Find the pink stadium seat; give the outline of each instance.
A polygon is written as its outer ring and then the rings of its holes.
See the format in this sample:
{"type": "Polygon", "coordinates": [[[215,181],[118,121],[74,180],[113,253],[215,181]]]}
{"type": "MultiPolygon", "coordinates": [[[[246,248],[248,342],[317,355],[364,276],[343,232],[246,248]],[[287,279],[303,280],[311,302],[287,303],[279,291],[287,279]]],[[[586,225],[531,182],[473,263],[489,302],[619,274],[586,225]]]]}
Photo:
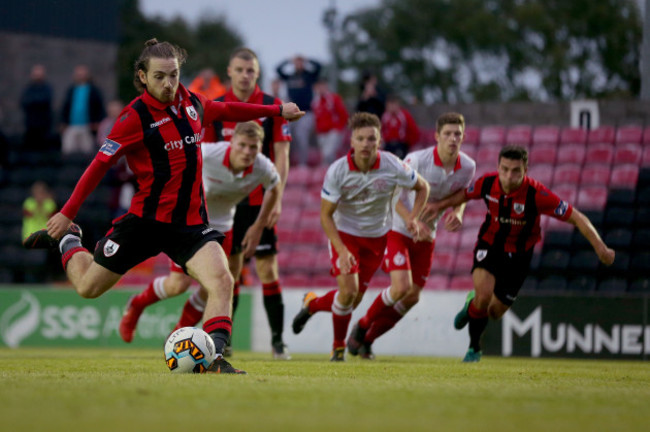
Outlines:
{"type": "Polygon", "coordinates": [[[478,226],[470,229],[469,227],[465,226],[461,233],[461,237],[458,249],[459,253],[463,252],[472,251],[474,248],[477,240],[478,230],[478,226]]]}
{"type": "Polygon", "coordinates": [[[451,233],[443,229],[439,229],[436,236],[436,241],[435,248],[436,254],[440,252],[454,252],[457,250],[460,239],[460,233],[451,233]]]}
{"type": "Polygon", "coordinates": [[[531,178],[535,179],[543,184],[548,187],[553,183],[554,165],[549,163],[543,163],[541,164],[535,164],[529,167],[527,175],[531,178]]]}
{"type": "Polygon", "coordinates": [[[639,166],[635,164],[622,164],[614,167],[611,172],[610,184],[610,188],[635,188],[636,186],[639,174],[639,166]]]}
{"type": "Polygon", "coordinates": [[[457,275],[450,278],[449,290],[469,291],[474,288],[473,284],[473,280],[471,275],[457,275]]]}
{"type": "Polygon", "coordinates": [[[641,144],[643,137],[643,128],[639,126],[635,125],[629,125],[617,128],[615,141],[617,145],[632,143],[637,144],[641,144]]]}
{"type": "Polygon", "coordinates": [[[337,288],[337,283],[335,278],[330,275],[329,270],[325,273],[321,274],[316,274],[311,276],[308,287],[316,287],[333,288],[337,288]]]}
{"type": "MultiPolygon", "coordinates": [[[[560,134],[560,144],[586,144],[587,140],[587,133],[584,129],[578,128],[564,127],[560,134]]],[[[562,149],[564,146],[561,146],[562,149]]]]}
{"type": "Polygon", "coordinates": [[[309,245],[320,246],[325,247],[327,244],[327,238],[322,229],[318,228],[301,228],[300,230],[294,233],[297,239],[296,242],[300,244],[309,245]]]}
{"type": "Polygon", "coordinates": [[[329,275],[329,271],[331,266],[328,247],[327,247],[326,242],[321,246],[317,246],[314,251],[314,263],[313,272],[316,274],[324,274],[329,275]]]}
{"type": "Polygon", "coordinates": [[[292,166],[289,171],[287,182],[289,184],[296,187],[303,186],[307,186],[310,178],[312,174],[312,168],[305,166],[302,165],[298,166],[292,166]]]}
{"type": "Polygon", "coordinates": [[[486,126],[481,129],[480,136],[480,146],[482,147],[486,144],[495,144],[500,146],[505,143],[506,129],[502,126],[486,126]]]}
{"type": "Polygon", "coordinates": [[[615,140],[616,132],[615,128],[612,126],[601,126],[592,130],[588,131],[588,144],[601,143],[614,144],[615,140]]]}
{"type": "Polygon", "coordinates": [[[449,287],[449,279],[448,275],[444,274],[431,274],[427,280],[426,285],[425,283],[424,289],[433,290],[447,290],[449,287]]]}
{"type": "Polygon", "coordinates": [[[609,182],[610,172],[611,172],[610,165],[606,164],[586,164],[583,168],[581,172],[580,179],[580,186],[591,185],[602,185],[607,186],[609,182]]]}
{"type": "Polygon", "coordinates": [[[533,145],[529,153],[529,163],[535,165],[540,164],[555,164],[557,157],[557,148],[556,144],[548,143],[541,143],[533,145]]]}
{"type": "Polygon", "coordinates": [[[286,207],[301,208],[304,202],[305,190],[303,187],[298,187],[294,186],[289,183],[287,188],[285,188],[282,198],[282,204],[286,207]]]}
{"type": "Polygon", "coordinates": [[[534,129],[532,137],[533,146],[537,144],[551,144],[556,145],[559,141],[560,129],[556,126],[550,125],[545,126],[539,126],[534,129]]]}
{"type": "Polygon", "coordinates": [[[532,127],[528,125],[518,125],[512,127],[508,129],[506,136],[506,144],[513,145],[519,145],[527,148],[530,146],[532,138],[532,127]]]}
{"type": "Polygon", "coordinates": [[[646,126],[644,130],[642,141],[642,143],[644,146],[645,147],[650,146],[650,126],[646,126]]]}
{"type": "Polygon", "coordinates": [[[476,228],[482,225],[485,219],[485,210],[481,213],[469,212],[466,210],[463,217],[463,229],[469,229],[476,228]]]}
{"type": "Polygon", "coordinates": [[[558,148],[556,163],[559,164],[569,163],[582,164],[584,161],[586,150],[585,146],[582,144],[561,144],[558,148]]]}
{"type": "Polygon", "coordinates": [[[461,147],[461,151],[465,153],[468,156],[473,159],[475,159],[477,151],[477,146],[472,144],[463,143],[461,147]]]}
{"type": "MultiPolygon", "coordinates": [[[[496,161],[493,163],[480,163],[479,165],[477,161],[477,166],[475,176],[475,178],[478,178],[482,176],[487,173],[496,172],[497,170],[497,163],[496,161]]],[[[478,161],[478,157],[476,160],[478,161]]]]}
{"type": "Polygon", "coordinates": [[[437,132],[435,128],[422,128],[421,130],[420,139],[420,143],[425,147],[432,146],[436,144],[437,143],[436,136],[436,132],[437,132]]]}
{"type": "Polygon", "coordinates": [[[476,159],[477,165],[481,165],[485,164],[492,165],[496,169],[498,161],[498,156],[502,147],[491,144],[482,144],[478,149],[476,153],[476,159]]]}
{"type": "Polygon", "coordinates": [[[459,275],[464,274],[469,274],[471,270],[473,263],[473,250],[469,250],[465,251],[459,251],[456,257],[454,264],[453,270],[453,274],[459,275]]]}
{"type": "Polygon", "coordinates": [[[432,271],[435,273],[442,273],[447,274],[453,268],[456,256],[456,252],[439,251],[435,251],[432,266],[432,271]]]}
{"type": "Polygon", "coordinates": [[[614,148],[613,144],[609,143],[596,143],[587,145],[585,157],[585,164],[596,163],[611,164],[613,160],[614,156],[614,148]]]}
{"type": "Polygon", "coordinates": [[[554,185],[551,190],[560,198],[567,201],[571,204],[575,204],[577,197],[578,192],[576,183],[569,183],[567,184],[562,184],[554,185]]]}
{"type": "Polygon", "coordinates": [[[312,247],[296,246],[289,251],[289,258],[284,258],[281,263],[280,254],[278,254],[278,263],[279,267],[291,273],[307,273],[311,272],[314,266],[316,258],[316,255],[312,247]]]}
{"type": "Polygon", "coordinates": [[[606,202],[608,190],[606,186],[587,186],[579,188],[576,206],[581,210],[604,210],[606,202]]]}
{"type": "Polygon", "coordinates": [[[329,166],[325,165],[314,167],[311,170],[311,174],[309,180],[309,188],[317,187],[320,192],[320,188],[321,189],[325,175],[329,166]]]}
{"type": "Polygon", "coordinates": [[[302,230],[303,229],[321,229],[320,217],[320,213],[317,209],[311,210],[304,209],[301,214],[297,228],[294,225],[294,229],[298,228],[302,230]]]}
{"type": "Polygon", "coordinates": [[[650,165],[650,145],[644,148],[643,154],[641,162],[641,166],[644,167],[649,167],[650,165]]]}
{"type": "Polygon", "coordinates": [[[556,166],[553,174],[553,178],[552,185],[569,184],[573,184],[577,185],[580,181],[581,169],[580,165],[576,164],[565,164],[556,166]]]}
{"type": "Polygon", "coordinates": [[[479,139],[480,131],[479,127],[467,126],[465,130],[464,139],[464,144],[478,145],[479,143],[479,139]]]}
{"type": "Polygon", "coordinates": [[[636,143],[622,143],[617,145],[615,149],[614,160],[614,165],[625,164],[634,164],[638,165],[642,162],[643,149],[640,144],[636,143]]]}
{"type": "Polygon", "coordinates": [[[304,273],[295,273],[293,274],[280,274],[281,282],[283,287],[290,288],[310,288],[317,285],[312,284],[313,279],[311,275],[304,273]]]}

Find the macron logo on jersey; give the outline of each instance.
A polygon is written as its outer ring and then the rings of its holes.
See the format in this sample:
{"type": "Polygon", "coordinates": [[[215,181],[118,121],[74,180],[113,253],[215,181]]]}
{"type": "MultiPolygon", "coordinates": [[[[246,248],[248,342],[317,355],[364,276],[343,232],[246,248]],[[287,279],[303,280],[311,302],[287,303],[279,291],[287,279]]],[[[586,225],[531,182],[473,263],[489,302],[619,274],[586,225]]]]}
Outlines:
{"type": "Polygon", "coordinates": [[[322,190],[325,194],[329,196],[330,195],[331,195],[329,191],[327,191],[324,187],[322,190]]]}
{"type": "Polygon", "coordinates": [[[121,146],[120,144],[112,140],[108,139],[106,139],[101,147],[99,151],[107,156],[113,156],[118,150],[121,146]]]}

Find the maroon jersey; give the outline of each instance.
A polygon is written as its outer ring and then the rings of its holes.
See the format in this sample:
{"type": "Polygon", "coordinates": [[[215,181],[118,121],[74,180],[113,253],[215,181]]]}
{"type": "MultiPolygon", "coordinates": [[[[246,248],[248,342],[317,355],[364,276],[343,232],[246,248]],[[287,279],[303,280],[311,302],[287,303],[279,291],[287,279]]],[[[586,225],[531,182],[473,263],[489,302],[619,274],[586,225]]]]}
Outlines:
{"type": "Polygon", "coordinates": [[[484,199],[488,209],[485,220],[479,231],[479,239],[506,252],[522,252],[530,250],[541,239],[540,218],[542,214],[566,221],[571,215],[573,208],[568,202],[564,201],[539,182],[526,176],[518,189],[506,195],[501,188],[497,173],[488,173],[479,178],[465,190],[465,194],[468,199],[484,199]]]}
{"type": "MultiPolygon", "coordinates": [[[[289,131],[288,121],[281,117],[263,117],[255,120],[264,130],[264,137],[262,149],[262,153],[273,161],[275,161],[274,148],[273,143],[283,141],[291,141],[291,135],[289,131]]],[[[206,125],[203,142],[230,141],[233,135],[236,122],[218,120],[206,125]]],[[[240,101],[231,88],[227,93],[216,100],[223,102],[242,102],[265,105],[281,104],[282,101],[270,95],[263,93],[260,88],[257,86],[247,101],[240,101]]],[[[261,205],[263,198],[263,189],[261,185],[251,193],[248,198],[248,204],[253,205],[261,205]]]]}
{"type": "Polygon", "coordinates": [[[72,220],[81,204],[97,185],[109,167],[124,155],[137,180],[137,191],[132,200],[129,212],[143,218],[168,223],[187,225],[197,225],[207,223],[207,217],[202,186],[202,158],[200,150],[202,123],[218,120],[245,121],[263,116],[277,116],[280,109],[276,106],[263,106],[240,103],[228,104],[211,101],[202,96],[193,94],[180,85],[174,103],[163,104],[146,92],[132,101],[123,111],[95,158],[78,183],[71,197],[61,212],[72,220]]]}

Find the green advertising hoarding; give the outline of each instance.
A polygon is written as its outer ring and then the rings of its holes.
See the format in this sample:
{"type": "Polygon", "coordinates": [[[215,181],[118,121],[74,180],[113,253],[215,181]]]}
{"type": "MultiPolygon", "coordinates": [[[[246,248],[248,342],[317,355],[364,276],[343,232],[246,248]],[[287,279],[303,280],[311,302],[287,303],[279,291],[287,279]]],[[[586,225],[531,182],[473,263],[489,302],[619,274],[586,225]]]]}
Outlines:
{"type": "Polygon", "coordinates": [[[503,356],[599,358],[608,359],[650,359],[650,314],[648,297],[566,296],[521,296],[499,322],[491,321],[483,338],[483,353],[503,356]]]}
{"type": "MultiPolygon", "coordinates": [[[[188,296],[187,294],[155,303],[146,309],[140,318],[133,342],[129,345],[123,342],[118,333],[119,323],[125,306],[129,298],[134,292],[129,290],[113,290],[96,299],[82,299],[73,289],[44,288],[40,286],[37,288],[19,287],[0,290],[0,345],[14,348],[23,346],[90,347],[117,346],[162,347],[166,338],[178,320],[183,306],[188,296]]],[[[233,348],[239,350],[251,350],[251,296],[245,293],[241,294],[233,331],[233,348]]]]}

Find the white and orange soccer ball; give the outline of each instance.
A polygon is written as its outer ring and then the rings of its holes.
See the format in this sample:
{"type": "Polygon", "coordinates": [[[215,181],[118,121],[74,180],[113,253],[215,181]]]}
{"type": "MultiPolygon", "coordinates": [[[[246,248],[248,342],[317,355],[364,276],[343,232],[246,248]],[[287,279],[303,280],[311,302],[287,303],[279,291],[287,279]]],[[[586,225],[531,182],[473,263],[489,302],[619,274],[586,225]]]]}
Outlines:
{"type": "Polygon", "coordinates": [[[199,328],[193,327],[183,327],[171,333],[167,339],[164,346],[164,352],[166,364],[172,373],[203,373],[209,367],[216,357],[216,351],[214,343],[210,336],[206,332],[199,328]]]}

